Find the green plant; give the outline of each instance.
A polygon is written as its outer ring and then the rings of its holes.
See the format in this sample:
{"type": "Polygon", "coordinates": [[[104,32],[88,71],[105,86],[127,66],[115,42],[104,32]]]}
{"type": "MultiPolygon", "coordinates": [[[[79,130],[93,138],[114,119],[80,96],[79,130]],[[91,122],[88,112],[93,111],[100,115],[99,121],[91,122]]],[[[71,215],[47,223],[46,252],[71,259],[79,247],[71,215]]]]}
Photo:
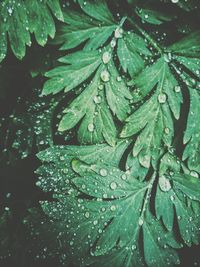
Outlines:
{"type": "MultiPolygon", "coordinates": [[[[38,44],[46,45],[48,36],[55,38],[51,42],[53,49],[47,47],[47,55],[44,60],[38,60],[27,67],[27,62],[38,53],[43,58],[37,45],[34,53],[26,56],[23,61],[32,87],[28,95],[22,95],[8,117],[2,118],[1,132],[3,137],[1,159],[2,164],[16,164],[16,160],[36,155],[42,164],[36,171],[38,179],[36,185],[44,192],[53,194],[49,197],[36,200],[22,216],[21,226],[25,234],[26,253],[39,258],[54,258],[56,255],[64,266],[114,266],[119,267],[158,266],[162,267],[180,264],[179,251],[182,247],[198,245],[200,241],[200,182],[199,178],[200,138],[200,122],[198,118],[200,94],[200,33],[197,22],[190,17],[196,18],[199,11],[199,1],[115,1],[79,0],[61,3],[62,11],[58,1],[19,1],[1,1],[0,31],[2,36],[8,34],[12,51],[20,59],[25,56],[25,45],[30,43],[30,34],[34,33],[38,44]],[[50,12],[62,22],[55,23],[50,12]],[[60,47],[60,52],[53,54],[57,47],[60,47]],[[19,32],[14,28],[19,24],[19,32]],[[54,58],[59,56],[58,63],[54,58]],[[28,242],[31,236],[32,243],[28,242]]],[[[0,42],[1,60],[6,56],[6,39],[2,38],[0,42]]],[[[15,251],[7,242],[2,241],[3,250],[15,251]]],[[[5,212],[1,223],[5,228],[5,212]]]]}

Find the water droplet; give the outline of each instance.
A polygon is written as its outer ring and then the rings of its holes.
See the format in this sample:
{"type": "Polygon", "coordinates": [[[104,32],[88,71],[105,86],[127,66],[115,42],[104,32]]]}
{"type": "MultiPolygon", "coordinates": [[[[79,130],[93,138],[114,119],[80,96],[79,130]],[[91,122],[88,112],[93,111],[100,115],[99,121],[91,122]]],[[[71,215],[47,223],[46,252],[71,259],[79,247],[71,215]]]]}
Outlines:
{"type": "Polygon", "coordinates": [[[101,103],[101,96],[97,96],[99,95],[95,96],[94,95],[93,101],[97,104],[101,103]]]}
{"type": "Polygon", "coordinates": [[[100,172],[100,175],[105,177],[105,175],[106,177],[108,173],[106,169],[100,169],[99,174],[100,172]]]}
{"type": "Polygon", "coordinates": [[[9,6],[8,11],[8,12],[10,16],[13,12],[13,9],[10,7],[9,6]]]}
{"type": "Polygon", "coordinates": [[[166,134],[169,134],[170,131],[169,128],[166,127],[164,130],[166,134]]]}
{"type": "Polygon", "coordinates": [[[60,160],[63,161],[65,160],[65,157],[64,156],[60,156],[60,160]]]}
{"type": "Polygon", "coordinates": [[[158,95],[158,99],[159,103],[165,103],[167,98],[166,94],[165,93],[161,93],[158,95]]]}
{"type": "Polygon", "coordinates": [[[63,173],[67,174],[69,170],[66,168],[64,170],[63,168],[63,173]]]}
{"type": "Polygon", "coordinates": [[[126,174],[122,174],[121,178],[123,179],[121,180],[126,180],[127,178],[126,174]]]}
{"type": "Polygon", "coordinates": [[[159,177],[159,184],[160,188],[163,192],[167,192],[171,189],[171,185],[169,179],[168,179],[163,175],[159,177]]]}
{"type": "Polygon", "coordinates": [[[85,212],[85,217],[87,218],[91,217],[90,216],[89,212],[85,212]]]}
{"type": "Polygon", "coordinates": [[[171,0],[172,3],[178,3],[180,1],[178,0],[171,0]]]}
{"type": "Polygon", "coordinates": [[[117,76],[117,81],[119,82],[123,81],[122,80],[121,76],[117,76]]]}
{"type": "Polygon", "coordinates": [[[110,44],[113,49],[116,45],[116,40],[114,39],[113,38],[110,44]]]}
{"type": "Polygon", "coordinates": [[[111,54],[108,52],[104,52],[102,58],[103,63],[106,64],[110,61],[111,57],[111,54]]]}
{"type": "Polygon", "coordinates": [[[84,183],[82,186],[82,189],[86,189],[86,185],[84,183]]]}
{"type": "Polygon", "coordinates": [[[177,93],[179,93],[181,91],[181,87],[178,85],[174,87],[174,91],[177,93]]]}
{"type": "Polygon", "coordinates": [[[93,132],[94,130],[94,125],[95,124],[92,123],[88,124],[88,130],[89,132],[93,132]]]}
{"type": "Polygon", "coordinates": [[[101,76],[102,81],[107,82],[110,80],[110,74],[107,70],[103,70],[105,71],[102,71],[100,76],[101,76]]]}
{"type": "Polygon", "coordinates": [[[173,195],[170,196],[171,201],[174,201],[175,200],[175,196],[173,195]]]}
{"type": "Polygon", "coordinates": [[[94,223],[92,224],[97,225],[98,223],[98,221],[96,220],[92,222],[94,223]]]}
{"type": "Polygon", "coordinates": [[[111,211],[115,211],[116,210],[116,206],[114,205],[113,204],[110,208],[111,211]]]}
{"type": "Polygon", "coordinates": [[[111,182],[110,187],[113,191],[114,190],[118,187],[117,186],[116,182],[111,182]]]}
{"type": "Polygon", "coordinates": [[[196,178],[200,177],[199,176],[197,172],[193,171],[192,172],[191,170],[190,175],[196,178]]]}
{"type": "Polygon", "coordinates": [[[142,218],[141,219],[140,217],[138,222],[140,226],[142,226],[144,222],[142,218]]]}
{"type": "Polygon", "coordinates": [[[123,29],[121,27],[117,27],[114,34],[115,38],[122,38],[123,34],[123,29]]]}
{"type": "Polygon", "coordinates": [[[131,248],[132,250],[136,250],[137,246],[136,248],[136,245],[132,245],[131,248]]]}
{"type": "Polygon", "coordinates": [[[103,84],[101,84],[97,87],[101,90],[103,90],[104,87],[103,84]]]}

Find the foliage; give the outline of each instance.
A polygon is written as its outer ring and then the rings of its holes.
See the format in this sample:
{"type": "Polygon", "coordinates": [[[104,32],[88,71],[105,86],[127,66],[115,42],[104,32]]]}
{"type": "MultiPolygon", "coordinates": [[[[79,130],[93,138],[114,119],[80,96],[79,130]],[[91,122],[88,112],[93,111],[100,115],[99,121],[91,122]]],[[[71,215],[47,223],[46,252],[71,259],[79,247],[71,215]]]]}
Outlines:
{"type": "Polygon", "coordinates": [[[0,102],[9,101],[9,85],[7,76],[10,71],[8,67],[10,62],[16,62],[12,53],[19,59],[25,57],[21,63],[15,63],[14,70],[23,65],[21,76],[28,88],[16,89],[12,106],[4,112],[0,119],[1,146],[0,165],[12,169],[29,159],[35,161],[30,172],[36,185],[33,190],[35,197],[25,198],[22,202],[24,206],[17,221],[23,237],[15,229],[10,238],[8,232],[15,219],[11,202],[3,201],[5,208],[0,219],[0,231],[3,237],[0,243],[1,259],[11,256],[15,259],[20,250],[28,257],[53,261],[57,259],[62,266],[112,266],[121,267],[156,266],[161,267],[183,264],[179,255],[182,248],[200,244],[200,182],[199,177],[200,141],[199,102],[200,78],[199,74],[200,58],[200,36],[198,16],[199,8],[199,1],[154,1],[120,0],[114,1],[100,0],[49,1],[11,1],[3,0],[0,4],[0,60],[4,60],[0,69],[0,102]],[[32,32],[36,39],[25,55],[26,44],[30,46],[32,32]],[[51,44],[41,50],[36,44],[44,46],[48,41],[48,35],[52,38],[51,44]],[[7,52],[7,39],[13,52],[7,52]],[[32,169],[38,167],[34,174],[32,169]]]}

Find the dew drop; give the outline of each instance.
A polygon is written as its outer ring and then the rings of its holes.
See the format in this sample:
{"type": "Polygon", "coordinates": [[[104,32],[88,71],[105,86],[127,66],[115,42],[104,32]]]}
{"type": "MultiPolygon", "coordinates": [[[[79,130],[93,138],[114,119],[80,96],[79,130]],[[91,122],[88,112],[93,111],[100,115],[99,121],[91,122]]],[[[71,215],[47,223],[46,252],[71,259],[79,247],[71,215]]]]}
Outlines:
{"type": "Polygon", "coordinates": [[[137,246],[136,248],[136,245],[132,245],[131,248],[132,250],[136,250],[137,246]]]}
{"type": "Polygon", "coordinates": [[[101,76],[102,81],[107,82],[110,80],[110,74],[107,70],[103,70],[105,71],[102,71],[100,76],[101,76]]]}
{"type": "Polygon", "coordinates": [[[103,63],[106,64],[110,61],[111,57],[111,54],[108,52],[104,52],[102,58],[103,63]]]}
{"type": "Polygon", "coordinates": [[[114,34],[115,38],[118,38],[116,39],[121,38],[122,38],[123,34],[123,29],[121,27],[117,27],[114,34]]]}
{"type": "Polygon", "coordinates": [[[175,92],[178,93],[181,91],[181,87],[179,86],[175,86],[174,89],[175,92]]]}
{"type": "Polygon", "coordinates": [[[199,177],[197,172],[193,171],[192,172],[191,170],[190,175],[196,178],[198,178],[199,177]]]}
{"type": "Polygon", "coordinates": [[[175,200],[175,196],[173,195],[171,195],[170,198],[171,201],[174,201],[175,200]]]}
{"type": "Polygon", "coordinates": [[[84,183],[82,186],[82,189],[86,189],[86,185],[84,183]]]}
{"type": "Polygon", "coordinates": [[[85,217],[87,218],[91,217],[90,216],[89,212],[85,212],[85,217]]]}
{"type": "Polygon", "coordinates": [[[161,93],[158,95],[158,99],[159,103],[163,103],[162,104],[166,102],[167,97],[165,93],[161,93]]]}
{"type": "Polygon", "coordinates": [[[115,211],[116,210],[116,206],[114,205],[113,204],[110,208],[111,211],[115,211]]]}
{"type": "Polygon", "coordinates": [[[167,192],[171,189],[171,185],[169,179],[168,179],[163,175],[159,177],[159,184],[160,188],[163,192],[167,192]]]}
{"type": "Polygon", "coordinates": [[[97,87],[101,90],[103,90],[104,87],[103,84],[101,84],[97,87]]]}
{"type": "Polygon", "coordinates": [[[114,39],[113,38],[110,44],[113,49],[116,45],[116,40],[114,39]]]}
{"type": "Polygon", "coordinates": [[[164,130],[165,134],[169,134],[170,131],[169,128],[166,127],[164,130]]]}
{"type": "Polygon", "coordinates": [[[121,178],[123,179],[121,180],[126,180],[127,178],[126,174],[122,174],[121,178]]]}
{"type": "Polygon", "coordinates": [[[92,224],[97,225],[98,223],[98,221],[96,220],[92,222],[94,223],[92,224]]]}
{"type": "Polygon", "coordinates": [[[11,16],[13,12],[13,10],[10,6],[8,9],[8,12],[10,16],[11,16]]]}
{"type": "Polygon", "coordinates": [[[121,76],[117,76],[117,81],[119,82],[123,81],[122,80],[121,76]]]}
{"type": "Polygon", "coordinates": [[[104,177],[107,176],[108,173],[106,169],[100,169],[99,174],[100,172],[100,175],[104,177]]]}
{"type": "Polygon", "coordinates": [[[94,130],[94,125],[95,124],[92,123],[88,124],[88,130],[89,132],[93,132],[94,130]]]}
{"type": "Polygon", "coordinates": [[[141,219],[140,217],[138,222],[140,226],[142,226],[144,222],[142,218],[141,219]]]}
{"type": "Polygon", "coordinates": [[[113,191],[114,190],[118,187],[117,186],[116,182],[111,182],[110,187],[113,191]]]}
{"type": "Polygon", "coordinates": [[[97,104],[101,103],[101,96],[96,95],[95,97],[94,95],[93,101],[97,104]]]}

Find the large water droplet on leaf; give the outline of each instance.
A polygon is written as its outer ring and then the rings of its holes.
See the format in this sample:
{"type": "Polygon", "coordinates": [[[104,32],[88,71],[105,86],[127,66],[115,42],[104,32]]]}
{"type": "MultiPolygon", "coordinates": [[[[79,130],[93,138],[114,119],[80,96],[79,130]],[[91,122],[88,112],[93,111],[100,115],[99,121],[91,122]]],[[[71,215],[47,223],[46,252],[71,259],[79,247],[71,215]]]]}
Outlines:
{"type": "Polygon", "coordinates": [[[102,71],[100,76],[101,76],[102,81],[107,82],[110,80],[110,74],[107,70],[103,70],[105,71],[102,71]]]}
{"type": "Polygon", "coordinates": [[[108,52],[104,52],[102,58],[103,63],[106,64],[110,61],[111,57],[111,54],[108,52]]]}
{"type": "Polygon", "coordinates": [[[107,176],[108,173],[106,169],[100,169],[100,175],[103,176],[107,176]]]}
{"type": "Polygon", "coordinates": [[[159,184],[160,188],[163,192],[167,192],[171,189],[171,185],[169,179],[168,179],[163,175],[159,177],[159,184]]]}
{"type": "Polygon", "coordinates": [[[97,104],[101,103],[101,96],[94,96],[93,101],[97,104]]]}
{"type": "Polygon", "coordinates": [[[167,98],[166,94],[165,93],[161,93],[158,95],[158,99],[159,103],[165,103],[167,98]]]}
{"type": "Polygon", "coordinates": [[[117,27],[114,34],[115,38],[122,38],[123,34],[123,29],[121,27],[117,27]]]}

